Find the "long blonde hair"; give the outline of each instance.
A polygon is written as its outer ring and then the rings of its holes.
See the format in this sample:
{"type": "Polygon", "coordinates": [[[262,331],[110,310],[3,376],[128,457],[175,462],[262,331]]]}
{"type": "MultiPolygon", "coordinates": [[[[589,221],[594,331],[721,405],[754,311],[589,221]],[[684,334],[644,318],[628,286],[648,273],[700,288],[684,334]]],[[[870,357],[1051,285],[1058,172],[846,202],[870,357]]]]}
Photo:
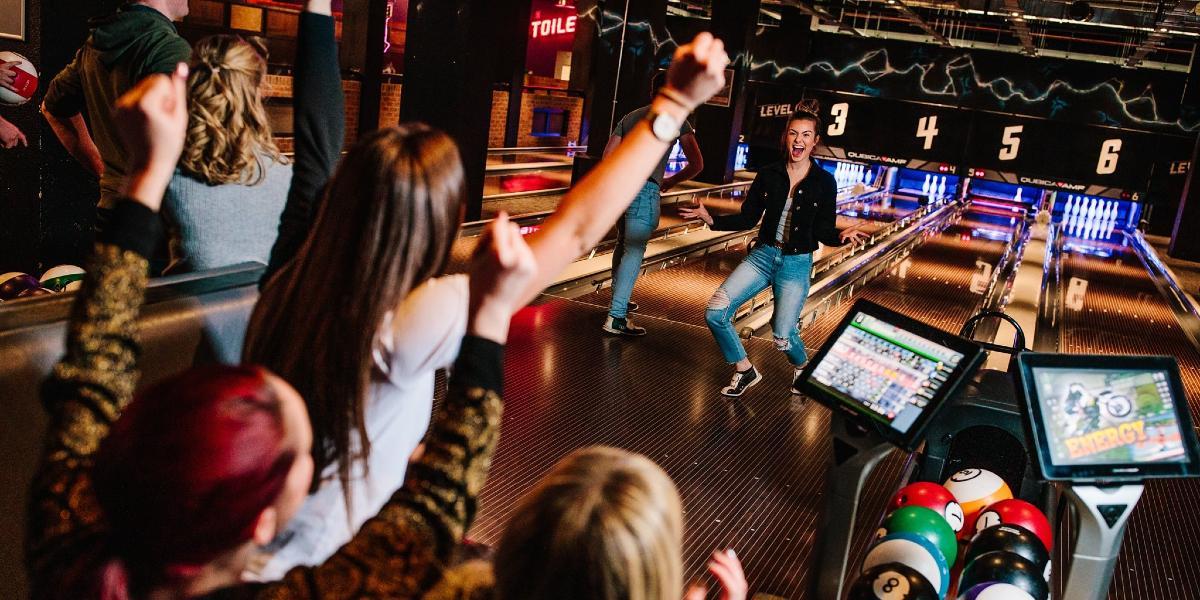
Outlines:
{"type": "Polygon", "coordinates": [[[498,546],[494,568],[497,596],[502,600],[536,600],[566,598],[581,600],[677,600],[682,593],[682,513],[678,493],[672,480],[657,464],[642,456],[614,448],[594,447],[578,451],[561,460],[520,502],[498,546]]]}
{"type": "Polygon", "coordinates": [[[261,87],[267,71],[267,51],[261,40],[233,35],[212,35],[195,44],[188,82],[189,92],[189,120],[186,143],[180,163],[185,172],[211,185],[235,183],[249,185],[260,183],[265,176],[266,168],[262,163],[263,154],[282,164],[283,158],[274,142],[261,95],[261,87]]]}

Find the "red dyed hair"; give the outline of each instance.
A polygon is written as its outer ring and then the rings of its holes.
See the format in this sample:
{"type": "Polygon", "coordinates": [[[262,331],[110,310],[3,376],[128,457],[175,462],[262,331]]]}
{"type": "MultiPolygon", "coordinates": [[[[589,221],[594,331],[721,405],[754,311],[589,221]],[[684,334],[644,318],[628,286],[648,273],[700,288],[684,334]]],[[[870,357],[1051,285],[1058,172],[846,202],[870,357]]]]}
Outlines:
{"type": "Polygon", "coordinates": [[[130,404],[100,447],[92,474],[96,495],[109,526],[113,558],[92,581],[105,599],[127,598],[164,583],[185,581],[214,559],[250,540],[260,513],[277,501],[296,456],[287,446],[281,404],[262,369],[254,367],[209,366],[195,369],[149,388],[130,404]]]}

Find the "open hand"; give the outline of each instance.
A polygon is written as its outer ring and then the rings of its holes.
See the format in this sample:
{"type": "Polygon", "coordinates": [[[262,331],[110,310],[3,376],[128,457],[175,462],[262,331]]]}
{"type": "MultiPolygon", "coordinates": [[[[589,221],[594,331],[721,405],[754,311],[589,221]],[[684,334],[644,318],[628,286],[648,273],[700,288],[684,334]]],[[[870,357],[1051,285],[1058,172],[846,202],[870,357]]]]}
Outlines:
{"type": "Polygon", "coordinates": [[[700,220],[707,225],[712,225],[713,219],[707,210],[702,201],[699,201],[695,207],[685,206],[679,210],[680,216],[687,220],[696,219],[700,220]]]}
{"type": "Polygon", "coordinates": [[[858,243],[862,243],[869,239],[869,235],[863,231],[853,228],[851,228],[841,231],[840,238],[843,243],[849,242],[858,243]]]}
{"type": "Polygon", "coordinates": [[[7,88],[15,92],[16,90],[14,85],[15,79],[15,70],[19,62],[14,61],[8,62],[0,63],[0,86],[7,88]]]}
{"type": "Polygon", "coordinates": [[[127,195],[156,210],[161,203],[161,197],[176,167],[183,148],[188,120],[187,66],[181,62],[172,75],[149,75],[116,101],[114,117],[128,154],[130,169],[127,195]]]}
{"type": "Polygon", "coordinates": [[[692,104],[686,107],[689,112],[710,98],[724,87],[726,82],[724,72],[730,61],[725,51],[723,42],[706,32],[702,32],[690,43],[680,47],[676,51],[667,75],[667,85],[677,91],[681,97],[692,104]]]}
{"type": "Polygon", "coordinates": [[[7,149],[13,148],[19,145],[28,147],[27,139],[20,129],[10,122],[0,117],[0,147],[7,149]]]}
{"type": "MultiPolygon", "coordinates": [[[[732,548],[723,551],[719,550],[714,552],[707,566],[710,572],[717,580],[721,588],[720,600],[745,600],[748,594],[748,586],[741,563],[732,548]]],[[[694,586],[687,591],[684,600],[704,600],[706,596],[706,589],[701,586],[694,586]]]]}
{"type": "Polygon", "coordinates": [[[501,212],[491,224],[480,241],[470,271],[470,313],[469,330],[472,334],[503,344],[507,338],[508,326],[513,313],[520,309],[524,292],[537,272],[537,263],[531,250],[523,238],[517,225],[509,220],[506,213],[501,212]]]}

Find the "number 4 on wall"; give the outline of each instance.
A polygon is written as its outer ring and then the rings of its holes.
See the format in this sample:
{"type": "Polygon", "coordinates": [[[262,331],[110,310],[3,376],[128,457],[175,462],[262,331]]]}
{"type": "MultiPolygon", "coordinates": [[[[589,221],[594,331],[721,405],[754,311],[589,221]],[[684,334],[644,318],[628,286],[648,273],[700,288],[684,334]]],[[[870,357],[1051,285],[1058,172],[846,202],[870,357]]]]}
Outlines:
{"type": "Polygon", "coordinates": [[[937,122],[937,115],[920,117],[916,134],[917,138],[924,138],[924,143],[923,148],[927,150],[931,149],[934,139],[938,135],[937,122]]]}

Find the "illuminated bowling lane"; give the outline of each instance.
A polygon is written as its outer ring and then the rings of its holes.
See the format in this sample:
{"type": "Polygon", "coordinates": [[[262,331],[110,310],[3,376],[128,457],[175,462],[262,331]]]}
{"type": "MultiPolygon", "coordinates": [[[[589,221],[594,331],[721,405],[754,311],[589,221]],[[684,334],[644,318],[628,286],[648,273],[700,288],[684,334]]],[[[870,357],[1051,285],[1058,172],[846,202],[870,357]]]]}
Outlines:
{"type": "MultiPolygon", "coordinates": [[[[1190,341],[1142,263],[1119,229],[1097,240],[1090,233],[1067,235],[1061,260],[1064,301],[1061,322],[1060,352],[1074,353],[1171,355],[1178,359],[1185,389],[1190,401],[1194,423],[1200,420],[1200,353],[1190,341]]],[[[1108,598],[1115,600],[1137,600],[1153,598],[1195,598],[1200,585],[1200,520],[1193,517],[1200,502],[1200,481],[1190,480],[1148,482],[1141,500],[1131,516],[1108,598]]],[[[1070,544],[1060,543],[1056,552],[1064,560],[1070,544]]],[[[1060,542],[1069,539],[1069,529],[1059,531],[1060,542]]]]}
{"type": "MultiPolygon", "coordinates": [[[[815,532],[820,525],[821,497],[828,451],[828,410],[789,395],[791,369],[770,339],[748,339],[747,349],[766,379],[736,402],[718,395],[730,375],[706,327],[697,325],[708,297],[742,255],[734,252],[648,275],[637,284],[652,283],[642,293],[643,305],[673,303],[682,319],[642,316],[638,322],[650,331],[646,337],[630,340],[601,334],[604,304],[551,298],[516,315],[507,352],[506,416],[492,473],[479,501],[480,513],[470,537],[494,545],[515,502],[556,460],[575,449],[594,444],[618,446],[650,456],[676,480],[685,505],[685,578],[701,577],[706,556],[715,548],[734,546],[745,563],[752,591],[793,599],[808,598],[815,532]]],[[[982,296],[970,293],[980,260],[996,263],[1007,245],[990,232],[1012,231],[1010,221],[968,211],[962,220],[929,239],[893,272],[876,278],[862,290],[867,297],[947,329],[956,329],[976,308],[982,296]]],[[[900,463],[893,457],[871,482],[865,515],[875,515],[896,486],[900,463]]],[[[802,334],[814,350],[840,317],[839,308],[822,317],[802,334]]],[[[874,517],[868,516],[855,544],[855,560],[860,560],[874,517]]]]}
{"type": "MultiPolygon", "coordinates": [[[[746,255],[745,247],[740,245],[721,252],[711,254],[704,259],[664,270],[647,273],[640,277],[634,289],[632,299],[640,304],[639,311],[641,315],[706,326],[703,311],[694,310],[694,306],[705,306],[712,293],[746,255]]],[[[915,199],[893,198],[880,195],[864,202],[844,204],[838,216],[837,226],[842,229],[854,226],[862,227],[869,234],[916,210],[920,206],[915,199]]],[[[579,301],[607,307],[611,300],[612,288],[606,288],[578,298],[579,301]]],[[[712,202],[706,199],[706,205],[711,210],[728,213],[738,210],[738,204],[733,201],[712,202]]],[[[823,248],[816,253],[815,260],[819,261],[827,249],[823,248]]],[[[668,222],[667,211],[664,211],[663,222],[668,222]]]]}

